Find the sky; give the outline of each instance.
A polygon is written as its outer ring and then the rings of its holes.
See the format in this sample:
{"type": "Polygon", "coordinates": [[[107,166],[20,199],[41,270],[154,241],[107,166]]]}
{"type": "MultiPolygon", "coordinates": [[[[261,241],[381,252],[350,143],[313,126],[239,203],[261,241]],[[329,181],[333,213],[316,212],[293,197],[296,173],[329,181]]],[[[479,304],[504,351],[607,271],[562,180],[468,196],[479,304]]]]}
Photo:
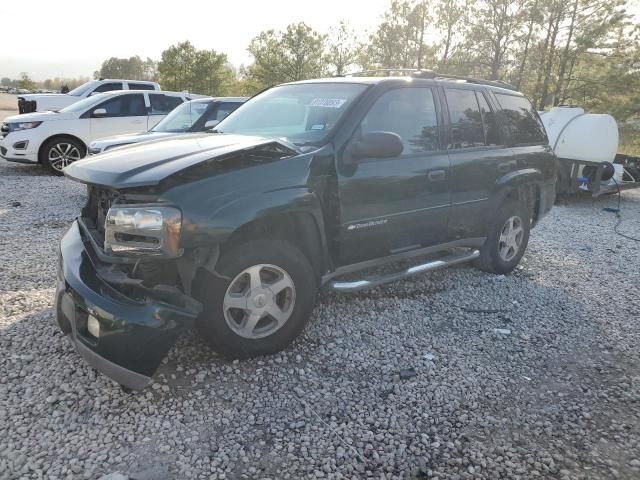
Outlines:
{"type": "Polygon", "coordinates": [[[0,0],[0,34],[3,39],[3,46],[0,50],[0,77],[18,78],[20,73],[26,71],[35,80],[57,77],[91,76],[108,57],[128,57],[136,55],[158,59],[165,48],[180,41],[188,40],[200,49],[214,49],[227,54],[230,62],[236,66],[249,63],[251,58],[246,49],[251,39],[265,29],[284,29],[288,24],[303,21],[315,29],[324,33],[343,18],[358,32],[363,34],[377,26],[391,0],[227,0],[201,0],[110,2],[91,0],[32,0],[26,3],[15,0],[0,0]]]}

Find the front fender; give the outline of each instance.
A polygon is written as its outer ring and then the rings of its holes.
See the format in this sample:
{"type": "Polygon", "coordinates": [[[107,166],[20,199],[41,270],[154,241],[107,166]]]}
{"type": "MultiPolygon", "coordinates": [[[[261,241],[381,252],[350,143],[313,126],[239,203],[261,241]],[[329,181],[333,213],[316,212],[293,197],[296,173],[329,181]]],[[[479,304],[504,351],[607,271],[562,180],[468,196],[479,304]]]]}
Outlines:
{"type": "Polygon", "coordinates": [[[206,215],[201,215],[191,221],[187,218],[183,228],[182,248],[190,248],[223,244],[238,229],[254,221],[286,215],[304,213],[312,217],[320,234],[324,249],[325,229],[321,203],[317,195],[306,186],[277,189],[238,196],[220,204],[208,211],[206,215]]]}

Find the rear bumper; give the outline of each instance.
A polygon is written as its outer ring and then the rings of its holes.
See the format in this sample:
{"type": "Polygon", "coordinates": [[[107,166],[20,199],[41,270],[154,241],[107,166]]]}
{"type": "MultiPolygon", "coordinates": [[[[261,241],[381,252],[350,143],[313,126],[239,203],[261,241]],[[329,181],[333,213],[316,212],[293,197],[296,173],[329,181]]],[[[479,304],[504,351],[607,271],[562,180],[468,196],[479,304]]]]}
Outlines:
{"type": "Polygon", "coordinates": [[[128,297],[100,278],[96,265],[99,261],[92,253],[90,244],[83,239],[78,225],[75,221],[60,243],[60,261],[56,293],[56,311],[58,325],[74,344],[79,354],[93,367],[122,385],[139,391],[151,382],[153,374],[177,338],[191,327],[200,310],[199,305],[178,306],[154,299],[137,300],[128,297]],[[100,325],[98,337],[91,333],[89,323],[90,316],[100,325]]]}

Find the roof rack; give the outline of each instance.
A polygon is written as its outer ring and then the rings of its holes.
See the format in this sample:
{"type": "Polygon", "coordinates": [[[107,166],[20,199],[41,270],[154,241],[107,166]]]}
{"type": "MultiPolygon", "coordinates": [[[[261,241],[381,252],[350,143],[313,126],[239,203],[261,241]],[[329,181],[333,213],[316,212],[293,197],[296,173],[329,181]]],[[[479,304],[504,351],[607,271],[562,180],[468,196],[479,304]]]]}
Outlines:
{"type": "Polygon", "coordinates": [[[441,73],[426,69],[418,69],[396,68],[394,69],[375,69],[356,72],[344,75],[348,77],[361,76],[374,76],[377,74],[385,74],[389,76],[400,74],[400,76],[409,76],[417,78],[422,78],[440,80],[455,80],[468,83],[492,86],[516,91],[517,88],[506,82],[499,80],[490,80],[478,79],[470,77],[441,73]]]}

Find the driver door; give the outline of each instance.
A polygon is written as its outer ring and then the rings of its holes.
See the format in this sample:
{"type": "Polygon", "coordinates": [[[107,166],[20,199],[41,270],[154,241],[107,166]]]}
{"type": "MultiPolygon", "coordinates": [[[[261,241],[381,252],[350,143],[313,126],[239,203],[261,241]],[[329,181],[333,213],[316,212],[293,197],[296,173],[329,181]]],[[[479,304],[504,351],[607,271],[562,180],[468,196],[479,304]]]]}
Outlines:
{"type": "Polygon", "coordinates": [[[338,177],[341,212],[340,241],[340,264],[344,265],[445,242],[451,200],[449,180],[449,158],[440,141],[439,109],[435,90],[428,87],[399,87],[385,92],[377,99],[363,119],[340,159],[338,177]],[[394,132],[402,138],[403,152],[395,158],[351,158],[350,149],[366,132],[394,132]]]}
{"type": "Polygon", "coordinates": [[[90,119],[92,140],[110,136],[128,133],[139,133],[147,130],[148,109],[145,102],[144,94],[140,93],[134,93],[115,96],[99,104],[88,112],[90,119]],[[102,109],[107,111],[103,114],[96,114],[95,111],[102,109]]]}

